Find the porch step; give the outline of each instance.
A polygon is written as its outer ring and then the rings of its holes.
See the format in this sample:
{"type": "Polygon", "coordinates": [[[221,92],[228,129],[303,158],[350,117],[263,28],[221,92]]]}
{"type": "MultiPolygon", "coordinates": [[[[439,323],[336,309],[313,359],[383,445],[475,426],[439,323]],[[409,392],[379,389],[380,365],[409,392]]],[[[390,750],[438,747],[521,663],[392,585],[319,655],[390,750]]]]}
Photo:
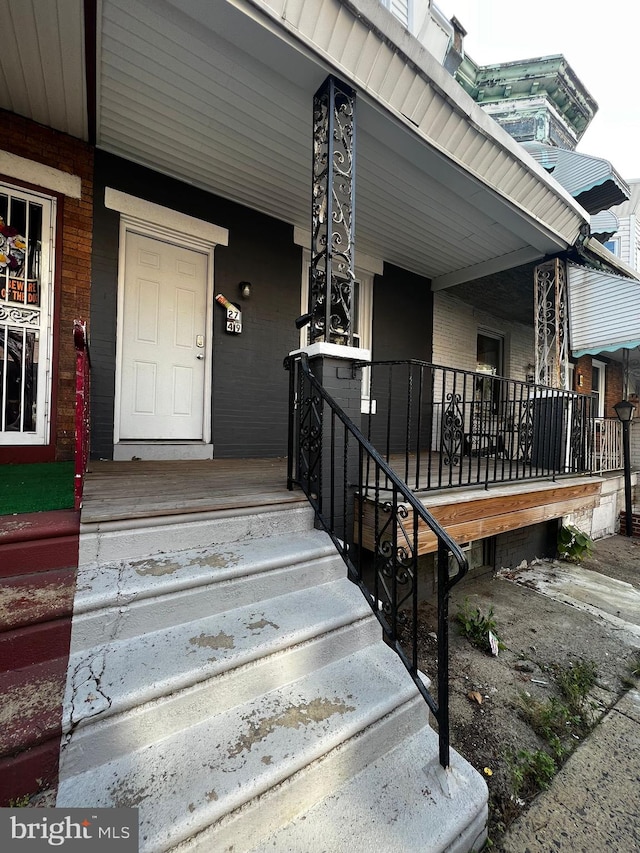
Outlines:
{"type": "Polygon", "coordinates": [[[118,560],[125,554],[128,559],[250,539],[254,539],[310,530],[313,526],[314,513],[308,504],[298,502],[215,510],[158,516],[152,518],[132,518],[107,521],[81,523],[79,566],[118,560]]]}
{"type": "Polygon", "coordinates": [[[70,661],[71,682],[66,727],[76,729],[64,756],[65,769],[78,773],[112,758],[119,744],[148,745],[160,736],[166,737],[216,714],[222,714],[265,687],[277,688],[298,676],[375,643],[380,634],[378,623],[360,592],[345,578],[264,601],[118,643],[113,643],[73,655],[70,661]],[[301,614],[315,613],[312,621],[301,619],[301,614]]]}
{"type": "MultiPolygon", "coordinates": [[[[209,547],[200,547],[198,521],[188,549],[142,556],[137,553],[143,539],[133,543],[133,554],[118,560],[90,561],[80,568],[65,700],[58,803],[59,807],[137,805],[140,810],[140,851],[248,852],[302,814],[320,806],[352,779],[418,734],[422,739],[397,757],[403,762],[384,782],[371,770],[378,797],[384,784],[409,773],[419,743],[419,768],[428,763],[437,777],[437,740],[429,727],[428,709],[396,654],[382,641],[380,626],[357,587],[347,580],[345,568],[327,534],[311,529],[310,516],[290,507],[292,532],[287,532],[286,518],[253,513],[242,523],[228,522],[235,534],[249,526],[258,536],[233,538],[219,525],[212,530],[220,539],[209,547]]],[[[451,796],[460,808],[447,811],[448,838],[468,832],[470,822],[482,822],[487,795],[485,782],[466,765],[455,775],[461,787],[451,796]],[[462,802],[482,803],[472,817],[462,802]]],[[[431,811],[419,817],[417,805],[409,819],[431,821],[431,811]]],[[[429,788],[431,775],[410,777],[429,788]]],[[[370,834],[362,853],[376,843],[370,834]]]]}
{"type": "Polygon", "coordinates": [[[4,578],[8,577],[76,566],[78,558],[78,544],[79,514],[72,510],[55,511],[7,516],[0,516],[0,577],[4,578]]]}
{"type": "MultiPolygon", "coordinates": [[[[38,662],[68,654],[76,570],[71,568],[40,572],[4,578],[0,586],[0,672],[11,669],[19,669],[38,662]]],[[[5,556],[0,547],[0,560],[5,556]]]]}
{"type": "Polygon", "coordinates": [[[444,770],[437,761],[437,734],[430,728],[424,727],[375,760],[329,795],[252,849],[251,853],[325,853],[356,853],[373,849],[372,838],[380,853],[405,853],[409,851],[446,851],[452,853],[481,850],[486,838],[487,804],[485,786],[478,783],[477,772],[454,752],[450,769],[444,770]]]}
{"type": "MultiPolygon", "coordinates": [[[[412,682],[395,666],[394,653],[381,643],[314,670],[292,682],[264,692],[243,703],[210,716],[151,745],[145,745],[69,779],[61,779],[58,805],[112,807],[130,797],[140,804],[141,850],[165,851],[192,837],[286,780],[291,780],[286,811],[295,810],[305,780],[293,776],[407,702],[416,692],[412,682]]],[[[223,849],[212,840],[216,833],[209,829],[208,850],[223,849]]],[[[254,829],[258,841],[265,826],[262,819],[254,829]]],[[[426,710],[415,708],[426,724],[426,710]]],[[[265,805],[264,821],[271,808],[265,805]]],[[[393,739],[393,732],[387,731],[387,739],[393,739]]]]}
{"type": "Polygon", "coordinates": [[[51,658],[29,666],[0,673],[0,802],[2,806],[26,794],[33,794],[45,783],[55,780],[58,768],[62,715],[62,702],[67,672],[67,655],[56,658],[51,658]]]}
{"type": "Polygon", "coordinates": [[[54,783],[57,775],[62,717],[62,705],[66,681],[78,550],[79,517],[77,512],[63,510],[0,517],[0,722],[0,805],[37,792],[44,785],[54,783]]]}
{"type": "Polygon", "coordinates": [[[330,539],[323,532],[307,529],[306,532],[239,541],[142,558],[90,564],[79,568],[73,627],[73,652],[89,648],[107,640],[122,640],[212,615],[280,595],[284,589],[291,591],[304,589],[344,577],[346,570],[330,539]]]}

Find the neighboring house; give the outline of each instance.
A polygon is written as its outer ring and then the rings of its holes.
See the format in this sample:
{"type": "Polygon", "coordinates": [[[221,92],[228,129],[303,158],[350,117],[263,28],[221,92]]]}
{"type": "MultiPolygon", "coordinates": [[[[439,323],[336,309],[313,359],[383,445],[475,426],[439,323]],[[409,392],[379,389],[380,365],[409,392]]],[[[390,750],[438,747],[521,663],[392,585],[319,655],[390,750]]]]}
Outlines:
{"type": "MultiPolygon", "coordinates": [[[[590,475],[592,398],[566,388],[566,331],[555,303],[550,324],[532,324],[535,278],[538,296],[561,279],[559,257],[619,271],[615,258],[586,236],[590,217],[574,199],[469,97],[442,66],[447,22],[408,3],[406,20],[440,52],[437,59],[382,5],[372,0],[251,1],[55,0],[45,39],[15,16],[6,37],[30,62],[0,58],[9,89],[1,103],[15,132],[4,139],[4,193],[57,203],[50,238],[52,321],[37,332],[52,353],[68,351],[74,314],[89,320],[92,357],[91,434],[94,490],[83,506],[78,584],[62,726],[60,805],[140,805],[145,849],[256,849],[290,820],[281,848],[304,849],[350,822],[340,849],[368,849],[388,832],[388,849],[470,850],[483,837],[487,792],[482,779],[454,754],[455,786],[446,743],[446,604],[448,589],[465,568],[458,543],[467,543],[474,560],[507,564],[554,550],[559,519],[571,512],[593,513],[604,483],[590,475]],[[417,582],[432,567],[437,574],[440,652],[435,702],[406,643],[412,607],[435,584],[417,582]],[[298,494],[242,496],[240,470],[290,455],[289,485],[300,485],[330,538],[315,530],[298,494]],[[226,463],[225,503],[188,502],[197,475],[226,463]],[[414,679],[400,667],[356,587],[347,583],[338,549],[414,679]],[[153,512],[140,485],[155,461],[167,462],[159,485],[153,512]],[[383,793],[388,784],[406,808],[401,821],[383,793]],[[420,693],[440,721],[438,745],[420,693]],[[84,213],[83,227],[64,218],[75,204],[84,213]],[[170,479],[179,480],[180,501],[169,497],[170,479]],[[380,449],[373,452],[352,422],[380,449]],[[117,501],[106,499],[118,480],[117,501]],[[68,188],[61,174],[77,175],[68,188]]],[[[71,365],[66,361],[50,383],[58,414],[38,433],[22,420],[23,441],[55,448],[54,424],[70,416],[71,365]]],[[[24,15],[44,24],[35,0],[20,0],[24,15]]],[[[4,297],[6,335],[15,339],[15,314],[4,297]]],[[[18,753],[5,756],[8,772],[22,760],[18,753]]]]}
{"type": "Polygon", "coordinates": [[[613,421],[615,403],[624,398],[637,396],[636,379],[629,360],[629,349],[636,348],[640,327],[634,321],[637,312],[620,310],[622,305],[636,305],[640,295],[634,259],[630,253],[628,223],[618,225],[617,210],[628,210],[630,188],[608,161],[581,153],[575,150],[598,107],[563,56],[552,56],[479,67],[463,50],[464,31],[454,18],[455,40],[451,44],[450,55],[456,55],[455,77],[476,102],[517,140],[529,154],[559,182],[590,215],[590,249],[599,260],[585,259],[579,245],[566,270],[566,312],[569,316],[568,355],[564,383],[578,391],[597,394],[597,417],[603,420],[596,425],[594,470],[614,470],[621,467],[620,425],[613,421]],[[607,251],[600,251],[599,241],[607,251]]]}

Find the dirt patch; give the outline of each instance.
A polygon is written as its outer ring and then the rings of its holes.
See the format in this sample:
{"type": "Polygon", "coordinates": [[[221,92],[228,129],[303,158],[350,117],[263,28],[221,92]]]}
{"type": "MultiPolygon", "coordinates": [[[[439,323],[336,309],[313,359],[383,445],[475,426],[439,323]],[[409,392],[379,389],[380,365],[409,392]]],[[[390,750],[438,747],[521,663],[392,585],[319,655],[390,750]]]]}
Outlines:
{"type": "MultiPolygon", "coordinates": [[[[535,768],[534,776],[540,777],[551,767],[546,756],[559,767],[587,732],[570,716],[566,723],[561,714],[560,741],[535,733],[523,707],[564,709],[567,702],[557,682],[564,672],[572,675],[583,665],[594,666],[595,680],[583,709],[591,726],[607,711],[628,688],[630,672],[639,659],[637,640],[603,619],[548,597],[482,568],[469,576],[452,591],[450,609],[450,703],[451,743],[485,777],[490,793],[489,838],[497,851],[504,831],[536,795],[536,787],[527,776],[518,784],[517,775],[532,755],[543,764],[535,768]],[[492,608],[496,629],[503,646],[497,657],[476,648],[463,636],[455,616],[465,605],[471,613],[477,608],[487,617],[492,608]]],[[[597,544],[588,568],[638,585],[640,550],[622,537],[614,537],[597,544]]],[[[427,673],[436,673],[435,611],[428,605],[422,605],[419,644],[419,667],[427,673]]]]}

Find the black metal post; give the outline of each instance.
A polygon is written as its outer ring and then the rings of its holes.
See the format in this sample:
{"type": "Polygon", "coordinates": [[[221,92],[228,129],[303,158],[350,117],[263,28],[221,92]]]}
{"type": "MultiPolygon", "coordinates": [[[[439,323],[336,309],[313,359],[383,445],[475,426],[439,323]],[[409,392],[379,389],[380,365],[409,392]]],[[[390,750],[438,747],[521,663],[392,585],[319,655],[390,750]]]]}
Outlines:
{"type": "Polygon", "coordinates": [[[623,421],[623,450],[624,472],[625,494],[625,510],[626,522],[625,531],[627,537],[631,537],[633,528],[632,509],[631,465],[630,458],[630,421],[623,421]]]}

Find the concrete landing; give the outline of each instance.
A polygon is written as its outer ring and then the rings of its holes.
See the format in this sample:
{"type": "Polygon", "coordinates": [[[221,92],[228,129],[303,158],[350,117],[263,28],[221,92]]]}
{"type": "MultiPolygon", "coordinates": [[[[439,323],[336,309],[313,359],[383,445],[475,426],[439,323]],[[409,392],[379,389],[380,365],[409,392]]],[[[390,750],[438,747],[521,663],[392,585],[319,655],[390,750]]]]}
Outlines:
{"type": "Polygon", "coordinates": [[[501,571],[500,575],[524,585],[552,598],[583,610],[608,622],[626,634],[636,645],[640,646],[640,590],[631,584],[570,563],[560,561],[536,560],[526,567],[501,571]]]}
{"type": "Polygon", "coordinates": [[[501,848],[504,853],[581,853],[631,853],[640,849],[640,693],[634,689],[623,697],[572,755],[555,778],[550,789],[539,795],[524,815],[515,822],[503,839],[501,848]]]}

